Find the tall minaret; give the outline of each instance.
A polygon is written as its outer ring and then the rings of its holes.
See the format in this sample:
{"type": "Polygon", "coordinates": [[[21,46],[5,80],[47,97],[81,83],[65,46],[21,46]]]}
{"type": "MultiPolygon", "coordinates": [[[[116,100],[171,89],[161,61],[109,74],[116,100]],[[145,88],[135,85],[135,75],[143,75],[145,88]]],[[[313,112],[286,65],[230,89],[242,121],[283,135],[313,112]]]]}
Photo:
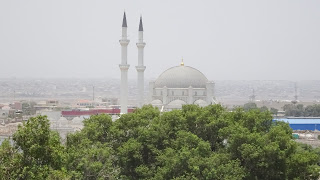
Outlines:
{"type": "Polygon", "coordinates": [[[139,33],[138,42],[136,43],[138,50],[138,66],[136,66],[136,69],[138,73],[138,107],[142,107],[144,99],[144,95],[143,97],[144,91],[144,72],[146,68],[146,66],[144,66],[144,48],[146,44],[147,43],[143,42],[143,30],[142,17],[140,17],[139,29],[139,33]]]}
{"type": "Polygon", "coordinates": [[[121,112],[119,113],[123,114],[127,113],[128,107],[128,70],[130,65],[128,64],[127,63],[127,47],[130,41],[127,38],[127,26],[126,15],[124,11],[124,13],[122,27],[122,37],[119,41],[121,45],[121,63],[119,66],[119,67],[121,71],[121,96],[120,98],[121,112]]]}

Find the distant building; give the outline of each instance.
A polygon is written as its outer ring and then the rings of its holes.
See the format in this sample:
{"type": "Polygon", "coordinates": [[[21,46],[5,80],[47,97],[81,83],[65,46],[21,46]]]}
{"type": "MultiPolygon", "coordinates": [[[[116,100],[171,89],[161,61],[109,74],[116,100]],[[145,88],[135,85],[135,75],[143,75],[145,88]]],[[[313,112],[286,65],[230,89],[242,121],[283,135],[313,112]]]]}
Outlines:
{"type": "MultiPolygon", "coordinates": [[[[75,110],[77,109],[71,110],[66,110],[61,112],[63,118],[64,117],[65,117],[69,119],[71,118],[84,116],[88,116],[102,114],[106,114],[113,115],[120,114],[120,109],[118,108],[111,108],[109,109],[99,109],[81,110],[75,110]]],[[[127,112],[132,112],[135,110],[132,108],[128,108],[127,112]]]]}
{"type": "Polygon", "coordinates": [[[109,104],[111,101],[110,99],[110,102],[101,102],[89,100],[79,100],[76,102],[76,106],[74,107],[82,108],[86,108],[91,107],[89,108],[96,107],[104,107],[106,108],[109,104]]]}
{"type": "MultiPolygon", "coordinates": [[[[2,120],[6,120],[8,118],[9,114],[9,110],[0,110],[0,119],[2,120]]],[[[1,123],[1,122],[0,121],[0,123],[1,123]]]]}
{"type": "Polygon", "coordinates": [[[77,106],[84,107],[91,107],[95,106],[95,102],[90,100],[78,100],[76,104],[77,106]]]}
{"type": "Polygon", "coordinates": [[[274,121],[281,121],[289,123],[289,126],[294,130],[309,130],[313,131],[317,130],[320,131],[320,117],[312,118],[308,117],[302,118],[304,117],[300,117],[298,118],[288,118],[274,119],[274,121]]]}
{"type": "Polygon", "coordinates": [[[3,105],[2,110],[10,110],[12,108],[9,106],[4,106],[3,105]]]}
{"type": "Polygon", "coordinates": [[[22,103],[20,102],[14,102],[13,107],[13,109],[18,110],[22,110],[22,103]]]}
{"type": "Polygon", "coordinates": [[[59,106],[59,101],[55,100],[48,100],[46,101],[41,101],[39,102],[34,106],[35,110],[39,111],[40,110],[51,110],[59,106]]]}
{"type": "Polygon", "coordinates": [[[108,105],[118,105],[118,98],[104,98],[103,97],[102,102],[104,102],[108,105]]]}
{"type": "Polygon", "coordinates": [[[58,106],[59,105],[59,101],[57,100],[47,100],[46,103],[47,106],[58,106]]]}

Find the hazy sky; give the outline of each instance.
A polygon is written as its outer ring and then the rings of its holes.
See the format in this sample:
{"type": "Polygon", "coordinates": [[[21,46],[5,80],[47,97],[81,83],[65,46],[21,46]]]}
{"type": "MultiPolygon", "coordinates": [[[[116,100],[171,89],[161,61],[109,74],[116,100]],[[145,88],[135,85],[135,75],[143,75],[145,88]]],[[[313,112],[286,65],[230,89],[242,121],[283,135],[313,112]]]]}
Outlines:
{"type": "Polygon", "coordinates": [[[121,26],[123,13],[126,9],[130,43],[128,49],[129,76],[133,80],[137,75],[135,68],[137,64],[137,48],[135,44],[137,40],[139,16],[143,15],[145,46],[145,64],[147,68],[144,75],[148,79],[158,77],[163,71],[173,66],[179,65],[182,56],[186,65],[194,67],[201,71],[211,80],[320,80],[320,0],[314,0],[208,0],[195,1],[189,0],[163,0],[159,1],[143,0],[40,0],[0,0],[0,59],[1,65],[0,78],[16,77],[57,78],[63,77],[72,78],[120,78],[120,71],[118,65],[120,61],[120,46],[121,26]]]}

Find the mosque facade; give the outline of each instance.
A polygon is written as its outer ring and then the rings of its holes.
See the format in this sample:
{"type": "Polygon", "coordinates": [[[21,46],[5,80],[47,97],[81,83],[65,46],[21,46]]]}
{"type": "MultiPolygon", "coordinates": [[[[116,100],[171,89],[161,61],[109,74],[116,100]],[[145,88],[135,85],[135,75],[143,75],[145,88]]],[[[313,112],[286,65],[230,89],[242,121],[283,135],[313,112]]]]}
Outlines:
{"type": "Polygon", "coordinates": [[[161,74],[156,80],[149,83],[149,100],[152,105],[169,110],[175,109],[179,109],[185,104],[196,104],[200,106],[206,106],[210,104],[216,103],[214,97],[214,82],[208,80],[203,73],[196,69],[192,67],[188,66],[184,66],[183,61],[180,66],[176,66],[168,69],[161,74]]]}
{"type": "MultiPolygon", "coordinates": [[[[214,96],[214,87],[215,85],[213,81],[209,81],[203,73],[193,67],[185,66],[183,60],[179,66],[172,67],[163,72],[156,80],[149,83],[149,95],[147,103],[160,108],[162,110],[166,111],[175,109],[179,109],[185,104],[196,104],[200,106],[205,106],[216,103],[214,96]]],[[[119,65],[121,72],[121,95],[120,100],[121,110],[121,114],[127,113],[128,95],[128,76],[127,72],[129,68],[127,61],[127,47],[130,41],[127,38],[127,27],[126,14],[124,13],[122,28],[122,37],[120,41],[121,47],[121,64],[119,65]]],[[[138,75],[138,107],[140,107],[146,102],[143,97],[144,87],[144,71],[146,68],[144,65],[144,48],[146,44],[143,40],[143,31],[142,18],[140,17],[138,42],[136,43],[138,50],[138,65],[136,68],[138,75]]]]}

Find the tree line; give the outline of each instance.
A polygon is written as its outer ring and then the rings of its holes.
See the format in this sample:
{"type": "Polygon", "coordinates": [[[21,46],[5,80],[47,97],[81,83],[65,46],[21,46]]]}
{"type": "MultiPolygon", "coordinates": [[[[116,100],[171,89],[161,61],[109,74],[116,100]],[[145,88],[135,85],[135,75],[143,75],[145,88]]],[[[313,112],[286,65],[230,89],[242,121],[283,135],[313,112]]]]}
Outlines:
{"type": "Polygon", "coordinates": [[[211,105],[203,108],[195,105],[185,105],[182,109],[161,113],[157,108],[147,105],[129,114],[125,114],[115,121],[109,116],[104,114],[92,116],[84,121],[84,129],[68,135],[65,143],[61,143],[61,140],[57,132],[50,130],[50,124],[46,116],[38,116],[30,119],[18,128],[11,141],[7,140],[0,145],[0,179],[30,179],[71,180],[120,179],[125,180],[144,179],[165,180],[170,179],[181,180],[185,179],[236,180],[244,179],[249,180],[267,180],[318,179],[320,169],[318,165],[319,159],[319,151],[308,146],[296,143],[292,138],[292,129],[285,122],[273,122],[270,112],[257,110],[245,111],[239,108],[231,112],[220,105],[211,105]]]}
{"type": "MultiPolygon", "coordinates": [[[[317,104],[305,106],[302,104],[287,104],[282,107],[285,113],[285,116],[302,117],[320,117],[320,104],[317,104]]],[[[269,109],[265,106],[263,106],[259,108],[256,103],[252,102],[250,102],[245,104],[241,107],[246,111],[249,111],[254,109],[262,111],[267,111],[269,110],[273,115],[277,115],[278,113],[278,109],[272,107],[269,109]]]]}
{"type": "Polygon", "coordinates": [[[319,104],[309,105],[305,107],[303,104],[296,104],[298,105],[292,104],[286,104],[283,108],[284,111],[286,116],[303,117],[320,117],[320,106],[319,104]]]}

